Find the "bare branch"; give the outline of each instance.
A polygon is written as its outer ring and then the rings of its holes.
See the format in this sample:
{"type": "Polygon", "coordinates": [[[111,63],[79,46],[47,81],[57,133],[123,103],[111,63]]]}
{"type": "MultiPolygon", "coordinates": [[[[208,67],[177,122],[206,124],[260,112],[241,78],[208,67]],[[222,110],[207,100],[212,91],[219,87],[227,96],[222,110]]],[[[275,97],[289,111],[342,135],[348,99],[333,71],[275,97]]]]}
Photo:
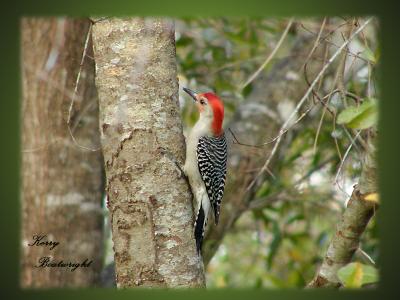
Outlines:
{"type": "Polygon", "coordinates": [[[69,108],[68,114],[67,125],[70,136],[76,146],[84,150],[95,152],[100,150],[101,146],[98,147],[93,149],[79,144],[73,134],[71,127],[71,117],[73,108],[77,93],[78,93],[79,82],[81,77],[81,74],[85,59],[91,34],[92,27],[92,23],[90,23],[89,26],[87,34],[81,59],[80,65],[75,84],[75,86],[71,101],[69,108]]]}
{"type": "Polygon", "coordinates": [[[328,61],[323,67],[310,86],[291,114],[282,126],[280,130],[279,136],[276,141],[270,155],[263,166],[258,174],[253,180],[247,188],[246,191],[249,191],[256,182],[259,176],[265,172],[271,160],[275,154],[278,148],[282,138],[282,133],[284,133],[289,124],[297,113],[298,113],[300,109],[303,105],[312,91],[314,87],[321,77],[326,71],[331,64],[338,56],[347,46],[350,42],[352,40],[368,25],[372,19],[371,17],[353,33],[348,40],[345,41],[341,46],[331,57],[328,61]]]}
{"type": "Polygon", "coordinates": [[[354,141],[358,136],[359,136],[360,132],[358,132],[354,140],[351,141],[351,142],[346,151],[340,163],[339,167],[335,176],[335,180],[334,181],[337,185],[338,183],[338,179],[340,175],[342,169],[345,161],[347,157],[350,152],[351,149],[354,144],[354,141]]]}
{"type": "Polygon", "coordinates": [[[281,46],[288,33],[289,30],[293,23],[293,18],[291,18],[288,23],[283,33],[278,42],[273,50],[264,62],[257,70],[256,72],[251,75],[245,83],[241,85],[240,90],[242,90],[254,80],[273,58],[278,50],[281,46]]]}

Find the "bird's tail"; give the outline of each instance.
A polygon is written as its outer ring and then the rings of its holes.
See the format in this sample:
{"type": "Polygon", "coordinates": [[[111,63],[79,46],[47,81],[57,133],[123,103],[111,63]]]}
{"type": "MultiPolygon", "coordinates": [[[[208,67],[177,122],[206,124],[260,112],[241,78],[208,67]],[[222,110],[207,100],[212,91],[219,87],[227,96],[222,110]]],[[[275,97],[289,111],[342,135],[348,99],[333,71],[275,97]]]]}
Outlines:
{"type": "Polygon", "coordinates": [[[201,202],[200,206],[199,211],[198,211],[195,223],[195,228],[194,232],[196,243],[197,252],[200,253],[204,236],[205,229],[207,221],[207,214],[201,202]]]}

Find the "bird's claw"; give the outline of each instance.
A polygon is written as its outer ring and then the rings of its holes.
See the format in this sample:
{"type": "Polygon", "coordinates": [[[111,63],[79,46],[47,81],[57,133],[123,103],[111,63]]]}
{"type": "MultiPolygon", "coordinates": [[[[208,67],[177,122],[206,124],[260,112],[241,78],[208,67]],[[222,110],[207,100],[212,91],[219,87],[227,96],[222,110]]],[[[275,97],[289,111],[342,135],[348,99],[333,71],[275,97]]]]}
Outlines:
{"type": "Polygon", "coordinates": [[[159,150],[162,155],[164,155],[170,160],[174,163],[178,176],[179,180],[183,178],[187,180],[187,178],[186,174],[183,169],[183,168],[180,164],[175,158],[168,150],[163,147],[159,147],[159,150]]]}

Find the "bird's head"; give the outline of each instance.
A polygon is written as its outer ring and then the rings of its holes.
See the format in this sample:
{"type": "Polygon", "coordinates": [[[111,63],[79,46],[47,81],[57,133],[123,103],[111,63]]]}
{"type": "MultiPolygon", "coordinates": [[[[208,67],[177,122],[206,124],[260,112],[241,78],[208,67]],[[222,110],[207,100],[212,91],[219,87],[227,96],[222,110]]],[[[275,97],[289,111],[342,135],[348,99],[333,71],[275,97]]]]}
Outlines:
{"type": "Polygon", "coordinates": [[[218,96],[213,93],[209,92],[205,93],[197,93],[187,88],[182,89],[191,96],[194,100],[198,109],[200,114],[200,118],[204,120],[209,121],[211,130],[214,135],[217,136],[221,135],[223,131],[222,126],[223,121],[224,117],[224,106],[222,100],[218,96]]]}

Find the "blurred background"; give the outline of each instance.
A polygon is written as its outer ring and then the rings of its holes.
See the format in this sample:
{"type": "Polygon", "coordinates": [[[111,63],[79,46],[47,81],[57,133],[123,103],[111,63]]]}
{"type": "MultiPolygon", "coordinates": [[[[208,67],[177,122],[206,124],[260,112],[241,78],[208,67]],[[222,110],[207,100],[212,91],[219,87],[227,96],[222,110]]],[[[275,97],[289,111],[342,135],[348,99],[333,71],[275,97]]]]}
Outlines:
{"type": "MultiPolygon", "coordinates": [[[[315,76],[344,42],[367,18],[341,17],[293,19],[285,18],[187,18],[175,20],[177,61],[180,87],[180,104],[186,133],[199,117],[196,108],[181,88],[187,87],[199,92],[213,91],[223,99],[225,106],[224,128],[230,141],[229,152],[228,184],[223,201],[221,225],[209,226],[205,243],[205,258],[207,287],[285,288],[305,286],[312,279],[322,260],[355,185],[360,177],[364,138],[360,130],[337,124],[337,115],[348,107],[370,100],[375,102],[379,94],[377,66],[379,62],[378,23],[374,18],[360,34],[351,41],[345,51],[328,69],[303,107],[299,110],[284,137],[281,148],[265,176],[261,176],[250,190],[246,190],[270,154],[280,128],[304,94],[315,76]]],[[[360,262],[375,260],[379,257],[377,222],[373,218],[362,238],[361,248],[369,257],[355,257],[360,262]]],[[[106,264],[113,260],[112,242],[109,234],[106,264]]]]}
{"type": "MultiPolygon", "coordinates": [[[[176,56],[179,84],[179,100],[185,135],[198,119],[198,111],[181,87],[187,87],[198,92],[215,92],[225,103],[224,126],[229,145],[227,182],[218,227],[209,222],[203,247],[203,257],[208,288],[234,287],[247,288],[303,288],[313,280],[327,252],[327,248],[356,185],[365,180],[375,182],[376,169],[362,178],[365,154],[372,154],[371,141],[375,135],[380,95],[379,80],[380,49],[378,18],[338,16],[334,17],[292,18],[207,18],[195,17],[175,19],[176,56]]],[[[93,20],[61,18],[23,18],[22,23],[22,83],[23,97],[21,118],[22,130],[22,244],[21,277],[23,286],[115,286],[114,257],[108,208],[106,204],[104,164],[100,144],[98,97],[95,82],[95,65],[91,35],[93,20]],[[38,270],[32,267],[47,251],[26,246],[33,235],[48,230],[48,238],[58,239],[63,246],[50,253],[55,257],[94,258],[93,268],[69,273],[62,270],[38,270]]],[[[373,216],[361,238],[361,251],[356,251],[352,261],[340,274],[341,283],[348,288],[377,281],[379,250],[377,221],[373,216]]]]}

